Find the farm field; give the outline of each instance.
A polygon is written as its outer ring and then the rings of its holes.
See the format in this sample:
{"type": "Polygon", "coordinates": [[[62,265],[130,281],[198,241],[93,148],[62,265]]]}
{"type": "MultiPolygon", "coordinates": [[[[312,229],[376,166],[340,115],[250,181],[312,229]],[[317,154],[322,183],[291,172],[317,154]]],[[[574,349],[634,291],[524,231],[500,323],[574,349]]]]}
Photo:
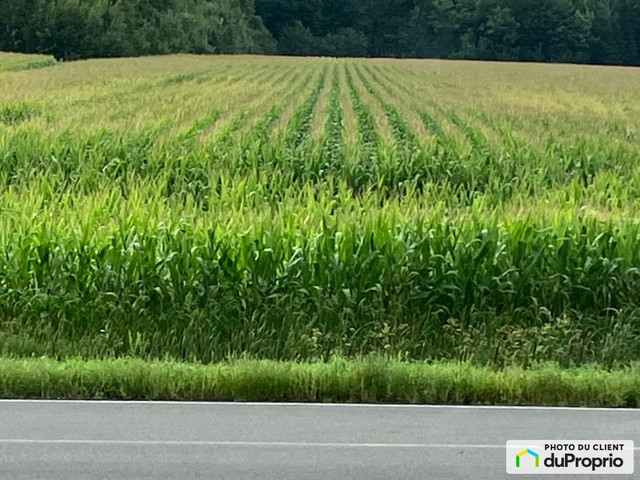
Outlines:
{"type": "Polygon", "coordinates": [[[12,54],[0,56],[0,357],[102,358],[127,356],[209,363],[242,358],[306,362],[373,355],[405,361],[460,361],[482,366],[523,368],[548,361],[567,368],[595,364],[604,368],[632,365],[640,356],[640,70],[631,68],[425,60],[360,60],[234,56],[177,56],[82,61],[18,71],[5,65],[21,64],[12,54]]]}
{"type": "Polygon", "coordinates": [[[34,69],[49,67],[56,64],[56,60],[52,57],[41,55],[35,55],[0,52],[0,72],[7,71],[16,71],[34,69]]]}

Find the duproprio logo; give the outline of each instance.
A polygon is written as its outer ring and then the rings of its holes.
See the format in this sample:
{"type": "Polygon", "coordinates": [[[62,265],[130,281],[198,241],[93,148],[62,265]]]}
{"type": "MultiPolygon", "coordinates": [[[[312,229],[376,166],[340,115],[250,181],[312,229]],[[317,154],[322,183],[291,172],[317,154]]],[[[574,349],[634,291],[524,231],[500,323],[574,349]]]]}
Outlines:
{"type": "Polygon", "coordinates": [[[612,474],[629,475],[634,473],[634,457],[635,443],[631,440],[509,440],[506,444],[506,470],[508,474],[515,475],[594,474],[612,474]]]}
{"type": "Polygon", "coordinates": [[[516,455],[516,468],[520,468],[520,464],[522,456],[528,455],[533,456],[535,459],[535,466],[537,469],[540,465],[540,459],[539,454],[529,449],[526,449],[516,455]]]}

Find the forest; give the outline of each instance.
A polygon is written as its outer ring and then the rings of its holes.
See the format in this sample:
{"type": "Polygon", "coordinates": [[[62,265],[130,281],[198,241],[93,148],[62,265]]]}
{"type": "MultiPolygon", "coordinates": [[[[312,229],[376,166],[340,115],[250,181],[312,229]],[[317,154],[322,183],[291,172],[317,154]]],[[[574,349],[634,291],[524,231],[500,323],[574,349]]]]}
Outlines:
{"type": "Polygon", "coordinates": [[[428,58],[453,58],[518,61],[640,65],[640,1],[631,0],[0,0],[0,50],[28,53],[46,53],[63,60],[99,57],[115,57],[173,53],[251,53],[313,56],[428,58]]]}

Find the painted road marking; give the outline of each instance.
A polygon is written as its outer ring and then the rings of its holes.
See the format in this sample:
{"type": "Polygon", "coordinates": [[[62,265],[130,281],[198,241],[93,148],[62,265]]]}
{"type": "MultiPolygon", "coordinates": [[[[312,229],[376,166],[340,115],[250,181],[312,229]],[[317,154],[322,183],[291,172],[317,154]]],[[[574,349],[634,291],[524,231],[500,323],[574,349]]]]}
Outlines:
{"type": "Polygon", "coordinates": [[[120,445],[189,446],[227,446],[250,447],[290,447],[313,448],[402,448],[410,449],[431,448],[456,448],[479,449],[505,449],[504,445],[444,444],[417,444],[375,443],[344,443],[322,442],[262,442],[240,441],[198,441],[132,440],[90,440],[56,439],[47,440],[33,439],[0,439],[0,444],[63,444],[75,445],[79,444],[102,445],[120,445]]]}
{"type": "MultiPolygon", "coordinates": [[[[504,449],[506,445],[460,444],[442,444],[378,443],[343,443],[321,442],[261,442],[239,441],[194,441],[146,440],[131,441],[127,440],[107,440],[43,439],[0,439],[0,444],[18,445],[23,444],[46,445],[50,444],[71,445],[119,445],[188,446],[223,446],[246,447],[289,447],[312,448],[393,448],[418,449],[504,449]]],[[[639,446],[634,450],[640,450],[639,446]]]]}
{"type": "Polygon", "coordinates": [[[312,403],[301,403],[297,402],[285,403],[253,402],[208,402],[156,401],[97,400],[30,400],[26,399],[18,400],[0,399],[0,403],[30,404],[39,403],[62,404],[111,405],[137,405],[152,406],[156,405],[169,406],[205,406],[270,407],[280,407],[339,408],[343,407],[350,408],[374,408],[397,409],[467,409],[490,410],[551,410],[581,412],[632,412],[640,414],[640,409],[636,408],[576,407],[515,406],[499,405],[495,406],[487,405],[453,405],[389,404],[368,404],[312,403]]]}

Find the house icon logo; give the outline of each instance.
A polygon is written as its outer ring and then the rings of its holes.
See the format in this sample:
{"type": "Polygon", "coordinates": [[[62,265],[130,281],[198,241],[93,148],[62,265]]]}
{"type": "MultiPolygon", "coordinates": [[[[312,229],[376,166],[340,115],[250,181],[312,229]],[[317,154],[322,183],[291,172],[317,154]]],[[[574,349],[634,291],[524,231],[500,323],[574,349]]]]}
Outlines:
{"type": "Polygon", "coordinates": [[[534,457],[535,459],[535,467],[538,468],[539,466],[539,454],[529,449],[526,449],[516,455],[516,468],[520,468],[520,462],[522,457],[526,455],[530,455],[534,457]]]}

